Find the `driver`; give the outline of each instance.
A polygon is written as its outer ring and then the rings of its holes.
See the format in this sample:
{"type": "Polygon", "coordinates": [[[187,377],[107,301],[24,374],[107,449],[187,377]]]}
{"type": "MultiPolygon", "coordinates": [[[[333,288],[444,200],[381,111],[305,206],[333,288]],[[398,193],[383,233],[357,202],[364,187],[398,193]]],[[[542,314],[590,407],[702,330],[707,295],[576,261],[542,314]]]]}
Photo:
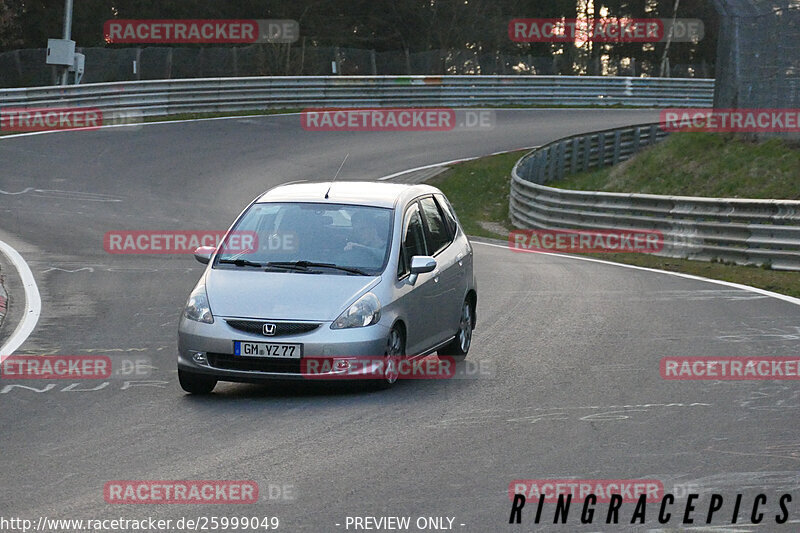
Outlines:
{"type": "Polygon", "coordinates": [[[366,213],[356,211],[352,216],[351,221],[352,231],[351,236],[344,249],[346,251],[357,249],[364,249],[370,252],[376,257],[382,257],[384,251],[383,246],[383,242],[378,235],[374,224],[366,213]]]}

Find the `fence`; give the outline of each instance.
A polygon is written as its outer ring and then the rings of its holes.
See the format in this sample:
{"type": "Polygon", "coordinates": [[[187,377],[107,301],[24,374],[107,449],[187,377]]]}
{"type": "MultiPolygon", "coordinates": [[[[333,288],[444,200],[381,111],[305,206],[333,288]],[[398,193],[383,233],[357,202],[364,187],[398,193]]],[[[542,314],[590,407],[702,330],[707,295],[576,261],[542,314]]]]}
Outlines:
{"type": "Polygon", "coordinates": [[[714,0],[721,14],[719,35],[726,36],[718,40],[715,106],[720,108],[800,108],[800,25],[800,4],[795,0],[762,0],[755,2],[748,0],[714,0]]]}
{"type": "Polygon", "coordinates": [[[703,260],[719,260],[743,264],[768,265],[775,269],[800,270],[800,201],[772,200],[724,199],[565,190],[542,185],[567,174],[614,164],[630,157],[639,149],[654,143],[666,135],[656,125],[650,124],[565,138],[535,149],[518,161],[512,172],[510,199],[510,214],[513,224],[520,228],[563,229],[645,229],[661,231],[664,237],[664,248],[658,255],[703,260]]]}
{"type": "Polygon", "coordinates": [[[405,77],[383,76],[330,76],[326,77],[273,77],[197,79],[107,83],[60,87],[45,87],[0,90],[0,107],[39,107],[84,106],[117,111],[134,111],[145,116],[158,116],[182,113],[229,112],[282,108],[297,108],[319,106],[439,106],[556,105],[622,105],[656,107],[709,107],[712,101],[714,80],[703,79],[594,77],[542,76],[448,76],[436,77],[414,76],[405,77]]]}
{"type": "MultiPolygon", "coordinates": [[[[116,48],[98,47],[79,47],[75,50],[87,56],[83,83],[194,78],[258,76],[320,76],[332,74],[331,63],[336,60],[339,75],[567,75],[583,73],[574,71],[574,58],[565,58],[560,55],[536,56],[529,53],[480,53],[474,50],[432,50],[421,52],[397,50],[381,52],[364,49],[307,46],[297,43],[280,45],[216,46],[173,47],[157,46],[116,48]]],[[[0,53],[0,87],[26,87],[50,85],[54,83],[53,71],[45,62],[46,49],[23,49],[0,53]]],[[[637,61],[632,58],[607,57],[586,73],[614,76],[659,76],[658,61],[637,61]]],[[[714,66],[704,62],[696,64],[676,64],[668,71],[671,77],[714,77],[714,66]]]]}

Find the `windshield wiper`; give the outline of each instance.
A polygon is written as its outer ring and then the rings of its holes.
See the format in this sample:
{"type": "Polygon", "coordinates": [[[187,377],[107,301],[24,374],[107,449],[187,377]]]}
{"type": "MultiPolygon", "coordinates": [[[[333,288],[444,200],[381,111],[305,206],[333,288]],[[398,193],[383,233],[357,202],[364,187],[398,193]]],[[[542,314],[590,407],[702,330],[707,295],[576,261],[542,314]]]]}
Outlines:
{"type": "Polygon", "coordinates": [[[350,267],[342,266],[331,263],[314,262],[310,261],[302,260],[301,261],[287,262],[269,262],[264,266],[271,267],[298,269],[306,272],[309,267],[329,268],[360,275],[366,276],[370,275],[363,270],[355,267],[350,267]]]}
{"type": "Polygon", "coordinates": [[[239,267],[262,267],[266,265],[260,263],[247,260],[243,259],[220,259],[217,263],[224,264],[232,264],[239,267]]]}

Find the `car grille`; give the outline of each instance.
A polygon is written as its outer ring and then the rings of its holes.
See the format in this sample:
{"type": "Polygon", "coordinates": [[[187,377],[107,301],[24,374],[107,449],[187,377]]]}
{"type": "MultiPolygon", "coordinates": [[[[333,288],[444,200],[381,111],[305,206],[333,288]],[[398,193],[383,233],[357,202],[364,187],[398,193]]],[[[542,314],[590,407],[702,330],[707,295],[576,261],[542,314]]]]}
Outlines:
{"type": "Polygon", "coordinates": [[[207,357],[209,364],[213,367],[229,370],[251,371],[301,374],[301,359],[269,359],[258,357],[245,357],[228,354],[214,353],[207,353],[207,357]]]}
{"type": "Polygon", "coordinates": [[[316,329],[321,325],[318,323],[296,322],[279,322],[263,321],[241,320],[225,320],[231,327],[238,330],[253,334],[263,335],[263,326],[265,323],[274,324],[276,328],[274,334],[267,337],[272,337],[307,333],[316,329]]]}

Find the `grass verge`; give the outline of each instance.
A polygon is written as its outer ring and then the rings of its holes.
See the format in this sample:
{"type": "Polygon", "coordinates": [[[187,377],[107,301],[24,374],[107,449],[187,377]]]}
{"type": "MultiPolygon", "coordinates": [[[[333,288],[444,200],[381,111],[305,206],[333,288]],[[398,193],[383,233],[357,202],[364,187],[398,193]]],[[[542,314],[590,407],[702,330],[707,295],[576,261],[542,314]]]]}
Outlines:
{"type": "MultiPolygon", "coordinates": [[[[507,240],[508,231],[512,228],[508,211],[508,203],[511,168],[526,151],[518,151],[454,165],[428,182],[442,190],[451,201],[465,230],[469,235],[507,240]]],[[[669,258],[643,254],[580,254],[609,261],[689,274],[747,285],[800,298],[800,273],[779,271],[757,267],[669,258]]]]}
{"type": "Polygon", "coordinates": [[[297,113],[303,110],[299,108],[291,108],[287,109],[276,109],[230,112],[202,113],[185,113],[162,116],[144,117],[143,122],[156,122],[199,119],[210,118],[235,117],[241,117],[256,116],[280,114],[297,113]]]}
{"type": "Polygon", "coordinates": [[[762,142],[751,142],[735,136],[710,133],[676,133],[657,145],[645,149],[635,157],[618,165],[588,172],[575,174],[550,184],[558,188],[612,192],[630,192],[669,195],[740,198],[781,199],[800,199],[800,145],[775,138],[762,142]]]}

